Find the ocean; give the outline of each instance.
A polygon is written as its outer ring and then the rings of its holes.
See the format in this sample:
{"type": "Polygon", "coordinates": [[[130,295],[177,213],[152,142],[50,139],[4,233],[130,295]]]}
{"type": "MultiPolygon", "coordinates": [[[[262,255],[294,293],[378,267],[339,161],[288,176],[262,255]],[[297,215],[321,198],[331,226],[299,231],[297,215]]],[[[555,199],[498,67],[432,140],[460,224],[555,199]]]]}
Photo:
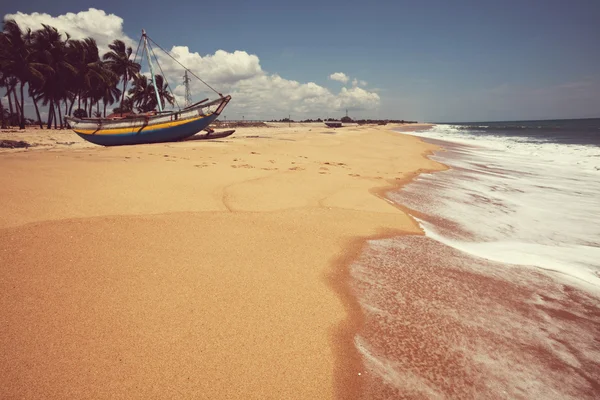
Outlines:
{"type": "Polygon", "coordinates": [[[443,148],[429,157],[450,167],[445,171],[422,174],[400,190],[388,193],[390,200],[406,208],[419,223],[425,236],[412,235],[369,241],[361,256],[351,265],[351,285],[365,316],[365,322],[354,342],[367,368],[362,375],[365,399],[416,398],[591,399],[600,397],[600,119],[531,121],[439,124],[428,130],[412,133],[443,148]]]}

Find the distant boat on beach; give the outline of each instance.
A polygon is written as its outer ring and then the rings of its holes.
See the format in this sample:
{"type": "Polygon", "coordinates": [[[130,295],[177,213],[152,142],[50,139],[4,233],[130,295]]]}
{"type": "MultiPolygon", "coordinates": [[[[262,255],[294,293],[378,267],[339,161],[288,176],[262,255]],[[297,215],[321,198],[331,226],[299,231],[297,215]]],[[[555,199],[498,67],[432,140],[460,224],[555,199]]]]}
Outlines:
{"type": "MultiPolygon", "coordinates": [[[[77,118],[73,116],[65,117],[74,132],[87,141],[100,145],[107,146],[126,145],[178,141],[190,137],[207,128],[212,122],[216,120],[231,99],[229,95],[223,96],[195,75],[167,52],[165,52],[186,70],[186,78],[188,72],[218,94],[219,98],[212,101],[205,99],[176,111],[164,111],[159,92],[163,89],[161,76],[155,76],[152,65],[151,54],[158,60],[149,44],[149,41],[164,51],[161,47],[148,37],[145,31],[142,31],[142,37],[140,41],[143,45],[142,53],[147,55],[151,78],[158,109],[140,114],[135,114],[130,112],[114,113],[106,118],[77,118]]],[[[139,79],[145,81],[144,76],[138,75],[139,79]]]]}
{"type": "Polygon", "coordinates": [[[326,121],[325,123],[327,127],[333,128],[342,127],[342,122],[340,121],[326,121]]]}

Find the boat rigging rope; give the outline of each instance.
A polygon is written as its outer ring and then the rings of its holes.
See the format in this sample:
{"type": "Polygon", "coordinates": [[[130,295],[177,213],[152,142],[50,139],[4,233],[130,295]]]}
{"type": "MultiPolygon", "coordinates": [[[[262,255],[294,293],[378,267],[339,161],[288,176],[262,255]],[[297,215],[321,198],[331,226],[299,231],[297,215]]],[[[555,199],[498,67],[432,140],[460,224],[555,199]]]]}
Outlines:
{"type": "Polygon", "coordinates": [[[149,43],[148,46],[152,54],[153,55],[160,70],[163,78],[166,84],[166,86],[173,94],[173,98],[179,110],[181,111],[181,108],[177,101],[175,94],[174,96],[174,92],[170,87],[166,76],[164,73],[156,55],[154,52],[152,47],[151,47],[149,43]]]}
{"type": "Polygon", "coordinates": [[[196,75],[182,64],[167,51],[164,49],[158,44],[148,36],[146,35],[147,39],[149,40],[164,52],[175,61],[182,67],[196,78],[199,80],[209,88],[212,90],[222,98],[224,96],[196,75]]]}
{"type": "MultiPolygon", "coordinates": [[[[133,61],[135,62],[137,58],[138,51],[140,47],[141,43],[143,39],[143,36],[141,36],[139,41],[136,50],[133,61]]],[[[142,56],[143,58],[143,54],[142,52],[142,56]]]]}

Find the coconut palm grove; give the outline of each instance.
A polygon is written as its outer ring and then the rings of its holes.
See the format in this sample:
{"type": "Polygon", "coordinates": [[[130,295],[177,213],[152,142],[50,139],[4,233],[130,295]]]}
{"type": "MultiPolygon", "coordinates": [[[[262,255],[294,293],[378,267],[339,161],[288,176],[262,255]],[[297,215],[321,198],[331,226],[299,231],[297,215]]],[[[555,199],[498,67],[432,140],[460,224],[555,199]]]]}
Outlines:
{"type": "MultiPolygon", "coordinates": [[[[109,46],[110,51],[101,55],[95,40],[91,37],[74,41],[66,31],[63,35],[53,26],[44,25],[38,30],[22,30],[14,20],[6,20],[0,35],[0,88],[5,90],[8,104],[4,104],[0,96],[0,122],[2,127],[17,126],[24,130],[26,123],[37,123],[41,127],[61,129],[67,127],[63,117],[70,115],[80,118],[90,117],[95,118],[106,117],[108,105],[120,104],[112,111],[116,113],[143,112],[154,110],[157,104],[154,86],[150,84],[148,78],[140,72],[141,67],[132,56],[133,49],[117,38],[109,46]],[[24,114],[24,106],[27,96],[31,97],[36,113],[36,121],[28,120],[24,114]],[[41,104],[49,110],[43,122],[40,111],[41,104]],[[132,86],[127,92],[127,84],[132,81],[132,86]]],[[[168,84],[161,75],[155,75],[161,103],[174,105],[174,97],[168,90],[168,84]]]]}

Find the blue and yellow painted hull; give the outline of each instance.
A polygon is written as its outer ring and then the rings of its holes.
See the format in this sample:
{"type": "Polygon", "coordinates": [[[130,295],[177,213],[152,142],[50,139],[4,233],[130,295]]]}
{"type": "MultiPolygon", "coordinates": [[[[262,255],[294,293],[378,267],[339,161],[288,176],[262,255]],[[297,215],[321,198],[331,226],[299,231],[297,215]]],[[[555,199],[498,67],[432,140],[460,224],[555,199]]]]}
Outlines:
{"type": "Polygon", "coordinates": [[[67,118],[74,132],[87,141],[100,145],[107,146],[129,145],[178,141],[190,137],[208,127],[218,116],[230,99],[230,95],[219,100],[182,111],[153,116],[144,116],[114,120],[92,119],[83,119],[67,118]]]}
{"type": "Polygon", "coordinates": [[[108,146],[127,145],[178,141],[194,135],[204,129],[217,118],[217,115],[211,115],[191,120],[181,121],[183,123],[169,123],[159,124],[140,129],[136,127],[130,128],[104,129],[97,130],[83,129],[73,129],[79,136],[88,141],[99,145],[108,146]]]}

